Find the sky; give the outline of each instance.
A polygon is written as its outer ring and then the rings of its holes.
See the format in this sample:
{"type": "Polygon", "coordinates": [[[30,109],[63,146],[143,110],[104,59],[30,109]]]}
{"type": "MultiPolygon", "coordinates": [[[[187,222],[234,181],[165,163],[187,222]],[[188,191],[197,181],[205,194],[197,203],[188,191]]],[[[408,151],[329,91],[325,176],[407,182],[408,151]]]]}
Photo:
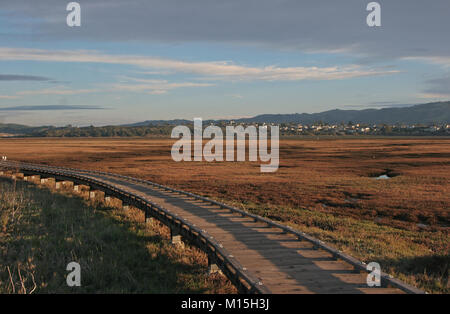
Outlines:
{"type": "Polygon", "coordinates": [[[366,21],[368,0],[81,0],[81,27],[69,27],[66,22],[68,0],[0,0],[0,123],[16,123],[30,125],[96,125],[123,124],[149,120],[201,117],[207,119],[247,117],[270,113],[311,113],[334,109],[355,109],[378,108],[450,100],[450,0],[401,0],[377,1],[381,6],[381,27],[369,27],[366,21]]]}

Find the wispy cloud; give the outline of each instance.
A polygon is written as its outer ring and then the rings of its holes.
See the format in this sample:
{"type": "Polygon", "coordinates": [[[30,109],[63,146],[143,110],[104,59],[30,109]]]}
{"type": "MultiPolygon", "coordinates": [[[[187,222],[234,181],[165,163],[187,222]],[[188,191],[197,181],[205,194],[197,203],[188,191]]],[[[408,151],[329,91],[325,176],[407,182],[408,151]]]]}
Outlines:
{"type": "Polygon", "coordinates": [[[16,99],[20,97],[17,96],[4,95],[0,95],[0,99],[16,99]]]}
{"type": "Polygon", "coordinates": [[[408,107],[412,105],[410,104],[404,104],[393,101],[381,101],[377,102],[372,102],[365,104],[352,104],[344,105],[343,107],[347,108],[356,109],[371,109],[392,108],[399,108],[408,107]]]}
{"type": "Polygon", "coordinates": [[[123,77],[122,82],[121,83],[113,84],[110,87],[111,91],[141,92],[152,95],[158,95],[165,94],[169,91],[174,89],[188,87],[206,87],[214,85],[209,83],[185,82],[170,82],[166,80],[143,79],[127,77],[123,77]]]}
{"type": "Polygon", "coordinates": [[[427,63],[432,64],[438,65],[446,67],[450,67],[450,56],[413,56],[415,57],[410,56],[408,57],[404,57],[400,59],[404,60],[419,61],[427,63]]]}
{"type": "Polygon", "coordinates": [[[35,90],[30,90],[17,92],[16,95],[24,96],[33,95],[74,95],[79,94],[92,93],[99,92],[99,90],[97,89],[79,89],[75,90],[71,89],[67,89],[62,87],[54,87],[56,88],[51,88],[35,90]]]}
{"type": "Polygon", "coordinates": [[[369,1],[353,0],[342,1],[280,0],[263,0],[253,1],[231,0],[203,0],[187,1],[135,0],[108,0],[82,1],[83,15],[88,21],[78,31],[63,26],[66,15],[61,13],[64,7],[60,5],[61,0],[39,0],[39,6],[29,6],[30,0],[19,0],[9,1],[3,0],[1,8],[14,18],[11,27],[2,28],[0,36],[6,42],[11,39],[17,40],[18,34],[25,35],[33,34],[36,39],[50,42],[67,41],[126,42],[132,37],[133,41],[147,43],[212,43],[229,43],[247,46],[325,53],[363,54],[373,59],[395,59],[408,55],[448,55],[450,44],[446,37],[446,32],[450,27],[448,0],[432,0],[433,5],[429,5],[429,1],[413,0],[383,1],[383,26],[376,32],[365,25],[366,6],[369,1]]]}
{"type": "Polygon", "coordinates": [[[51,79],[46,77],[29,75],[6,74],[5,74],[0,74],[0,81],[51,81],[51,79]]]}
{"type": "Polygon", "coordinates": [[[200,75],[215,79],[238,80],[290,81],[301,80],[333,80],[398,73],[398,71],[392,70],[376,70],[356,65],[325,67],[280,67],[275,65],[271,65],[262,67],[256,67],[241,65],[226,61],[206,62],[189,62],[178,60],[154,57],[134,55],[119,55],[103,54],[96,51],[83,50],[73,51],[61,50],[57,51],[37,49],[19,48],[0,48],[0,60],[6,60],[10,61],[19,60],[25,60],[51,62],[70,62],[93,63],[124,64],[142,68],[173,71],[200,75]]]}
{"type": "Polygon", "coordinates": [[[238,94],[231,94],[227,95],[227,96],[237,99],[241,99],[244,97],[242,95],[238,94]]]}
{"type": "Polygon", "coordinates": [[[425,93],[420,93],[416,95],[419,98],[426,99],[431,100],[429,99],[440,100],[446,100],[450,98],[450,93],[429,93],[423,92],[425,93]]]}
{"type": "Polygon", "coordinates": [[[90,106],[68,105],[48,105],[42,106],[36,105],[38,106],[16,106],[10,107],[0,108],[0,111],[44,111],[65,110],[104,110],[104,108],[100,107],[90,106]]]}
{"type": "Polygon", "coordinates": [[[450,76],[446,76],[444,77],[436,78],[428,80],[424,83],[428,86],[427,87],[423,92],[418,95],[419,98],[432,99],[438,99],[440,100],[445,99],[449,99],[450,97],[450,76]]]}

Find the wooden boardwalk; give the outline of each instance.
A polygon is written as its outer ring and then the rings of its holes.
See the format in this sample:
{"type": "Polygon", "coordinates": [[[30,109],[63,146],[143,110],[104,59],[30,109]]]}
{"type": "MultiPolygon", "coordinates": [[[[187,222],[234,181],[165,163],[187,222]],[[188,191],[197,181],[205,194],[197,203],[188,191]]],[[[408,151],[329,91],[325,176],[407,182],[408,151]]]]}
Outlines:
{"type": "MultiPolygon", "coordinates": [[[[243,270],[247,272],[253,277],[258,279],[265,288],[265,292],[278,293],[350,293],[354,294],[367,293],[405,293],[401,289],[387,286],[370,288],[366,282],[367,274],[349,263],[338,258],[329,252],[308,241],[300,239],[293,234],[252,217],[233,212],[226,208],[200,200],[192,196],[111,174],[82,171],[78,175],[116,188],[132,195],[136,195],[147,201],[157,204],[171,213],[182,218],[188,223],[197,228],[212,238],[227,250],[228,254],[241,264],[243,270]]],[[[420,292],[411,287],[411,291],[405,292],[420,292]]]]}

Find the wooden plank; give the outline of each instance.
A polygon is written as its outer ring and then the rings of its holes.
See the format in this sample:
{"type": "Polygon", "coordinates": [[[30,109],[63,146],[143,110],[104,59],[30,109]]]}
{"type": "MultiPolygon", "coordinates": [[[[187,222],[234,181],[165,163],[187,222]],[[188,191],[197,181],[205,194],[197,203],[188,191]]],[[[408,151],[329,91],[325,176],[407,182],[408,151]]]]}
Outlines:
{"type": "Polygon", "coordinates": [[[268,250],[281,248],[292,249],[296,249],[313,250],[311,243],[304,241],[292,240],[294,241],[281,241],[274,243],[270,242],[266,244],[266,241],[248,241],[244,242],[244,241],[227,243],[227,249],[230,251],[239,250],[237,251],[244,250],[242,251],[249,250],[268,250]]]}
{"type": "Polygon", "coordinates": [[[355,268],[353,266],[347,263],[339,261],[319,261],[301,258],[283,257],[274,257],[273,260],[268,259],[268,258],[252,256],[247,257],[244,253],[241,255],[235,255],[240,260],[241,264],[248,268],[261,267],[275,267],[290,266],[309,265],[314,266],[311,269],[319,272],[321,270],[352,270],[355,268]]]}

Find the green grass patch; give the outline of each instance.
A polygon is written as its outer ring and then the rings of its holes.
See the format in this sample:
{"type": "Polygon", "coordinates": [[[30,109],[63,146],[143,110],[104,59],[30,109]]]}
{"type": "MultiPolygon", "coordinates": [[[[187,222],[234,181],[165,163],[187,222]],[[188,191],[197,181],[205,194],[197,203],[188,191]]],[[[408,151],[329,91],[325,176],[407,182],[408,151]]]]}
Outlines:
{"type": "Polygon", "coordinates": [[[156,224],[150,226],[138,218],[140,213],[131,211],[126,213],[121,210],[90,205],[80,197],[58,193],[20,181],[14,182],[0,178],[0,293],[212,293],[235,292],[235,289],[225,277],[219,275],[207,276],[207,256],[197,249],[188,245],[183,248],[170,245],[166,228],[156,224]],[[68,287],[66,283],[66,265],[73,260],[81,265],[81,287],[68,287]]]}

